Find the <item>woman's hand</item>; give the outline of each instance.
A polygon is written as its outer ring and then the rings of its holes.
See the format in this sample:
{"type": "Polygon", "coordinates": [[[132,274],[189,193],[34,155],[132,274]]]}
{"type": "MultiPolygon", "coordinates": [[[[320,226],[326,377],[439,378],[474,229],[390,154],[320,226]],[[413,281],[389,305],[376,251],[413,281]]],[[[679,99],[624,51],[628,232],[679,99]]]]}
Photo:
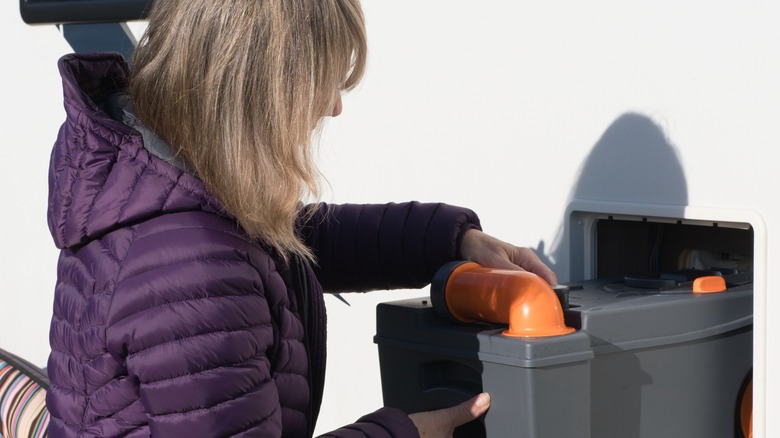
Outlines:
{"type": "Polygon", "coordinates": [[[460,254],[461,258],[478,263],[483,266],[491,268],[514,270],[525,270],[538,275],[552,285],[557,285],[557,278],[555,273],[545,265],[534,251],[528,248],[518,247],[502,241],[475,229],[467,230],[461,241],[460,254]]]}
{"type": "Polygon", "coordinates": [[[451,438],[455,428],[478,418],[487,411],[490,405],[490,397],[487,393],[483,393],[458,405],[449,408],[438,410],[411,414],[409,416],[417,428],[420,436],[426,438],[451,438]]]}

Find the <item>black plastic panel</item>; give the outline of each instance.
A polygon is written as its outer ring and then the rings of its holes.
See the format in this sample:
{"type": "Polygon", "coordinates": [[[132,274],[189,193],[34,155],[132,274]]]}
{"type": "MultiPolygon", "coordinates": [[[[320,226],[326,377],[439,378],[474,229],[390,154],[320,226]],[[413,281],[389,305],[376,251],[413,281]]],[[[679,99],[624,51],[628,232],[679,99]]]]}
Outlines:
{"type": "Polygon", "coordinates": [[[124,22],[145,19],[147,12],[152,0],[20,0],[20,12],[23,20],[29,24],[51,24],[124,22]]]}

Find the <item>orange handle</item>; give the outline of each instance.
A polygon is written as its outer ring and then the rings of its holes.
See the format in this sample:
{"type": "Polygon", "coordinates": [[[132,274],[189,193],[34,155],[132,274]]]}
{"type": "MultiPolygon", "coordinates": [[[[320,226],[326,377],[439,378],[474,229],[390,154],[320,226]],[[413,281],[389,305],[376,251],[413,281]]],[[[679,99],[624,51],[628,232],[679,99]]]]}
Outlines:
{"type": "Polygon", "coordinates": [[[740,405],[740,422],[741,428],[744,438],[753,438],[752,405],[752,377],[746,387],[743,393],[740,405]]]}
{"type": "Polygon", "coordinates": [[[498,323],[509,323],[509,328],[502,334],[513,337],[543,337],[563,335],[575,331],[564,323],[563,310],[558,297],[548,283],[535,274],[528,272],[486,268],[471,262],[444,265],[435,276],[431,289],[431,298],[433,306],[440,312],[462,322],[484,321],[498,323]]]}

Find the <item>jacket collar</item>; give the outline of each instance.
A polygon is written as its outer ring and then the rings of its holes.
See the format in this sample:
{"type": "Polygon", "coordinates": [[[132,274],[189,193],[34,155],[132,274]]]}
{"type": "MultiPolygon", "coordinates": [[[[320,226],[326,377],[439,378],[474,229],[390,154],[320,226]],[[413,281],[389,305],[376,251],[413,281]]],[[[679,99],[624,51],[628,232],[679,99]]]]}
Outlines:
{"type": "Polygon", "coordinates": [[[76,247],[123,227],[164,214],[187,211],[209,211],[234,219],[207,190],[202,181],[186,171],[159,158],[146,149],[142,132],[110,116],[110,97],[127,88],[129,69],[120,54],[99,54],[79,55],[71,54],[59,59],[59,69],[62,76],[66,117],[52,151],[49,175],[49,198],[48,215],[49,227],[58,248],[76,247]]]}

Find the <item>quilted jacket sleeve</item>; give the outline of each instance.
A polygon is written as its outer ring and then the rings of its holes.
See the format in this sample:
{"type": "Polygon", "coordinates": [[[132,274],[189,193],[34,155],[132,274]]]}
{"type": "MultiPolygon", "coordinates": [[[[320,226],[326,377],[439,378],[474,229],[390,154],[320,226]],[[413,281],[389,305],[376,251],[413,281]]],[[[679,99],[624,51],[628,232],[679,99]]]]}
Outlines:
{"type": "Polygon", "coordinates": [[[280,437],[282,432],[279,395],[268,358],[274,345],[272,310],[277,303],[269,302],[266,292],[274,287],[273,281],[283,281],[272,271],[270,260],[262,267],[262,260],[254,260],[251,246],[237,236],[221,231],[193,227],[158,231],[135,239],[130,246],[117,282],[108,317],[106,335],[108,351],[112,356],[126,359],[128,383],[125,390],[131,390],[140,384],[140,400],[147,414],[151,435],[157,437],[202,437],[207,438],[235,436],[280,437]]]}
{"type": "Polygon", "coordinates": [[[362,417],[356,423],[341,428],[337,430],[320,436],[319,438],[419,438],[419,433],[416,428],[407,415],[398,409],[388,408],[383,408],[373,413],[362,417]]]}
{"type": "Polygon", "coordinates": [[[324,289],[329,292],[364,291],[383,289],[420,288],[429,283],[434,273],[442,264],[457,259],[462,235],[467,229],[480,228],[478,216],[471,210],[440,203],[409,202],[400,204],[365,204],[319,205],[313,215],[302,228],[302,235],[308,245],[314,250],[318,263],[315,270],[324,289]]]}

